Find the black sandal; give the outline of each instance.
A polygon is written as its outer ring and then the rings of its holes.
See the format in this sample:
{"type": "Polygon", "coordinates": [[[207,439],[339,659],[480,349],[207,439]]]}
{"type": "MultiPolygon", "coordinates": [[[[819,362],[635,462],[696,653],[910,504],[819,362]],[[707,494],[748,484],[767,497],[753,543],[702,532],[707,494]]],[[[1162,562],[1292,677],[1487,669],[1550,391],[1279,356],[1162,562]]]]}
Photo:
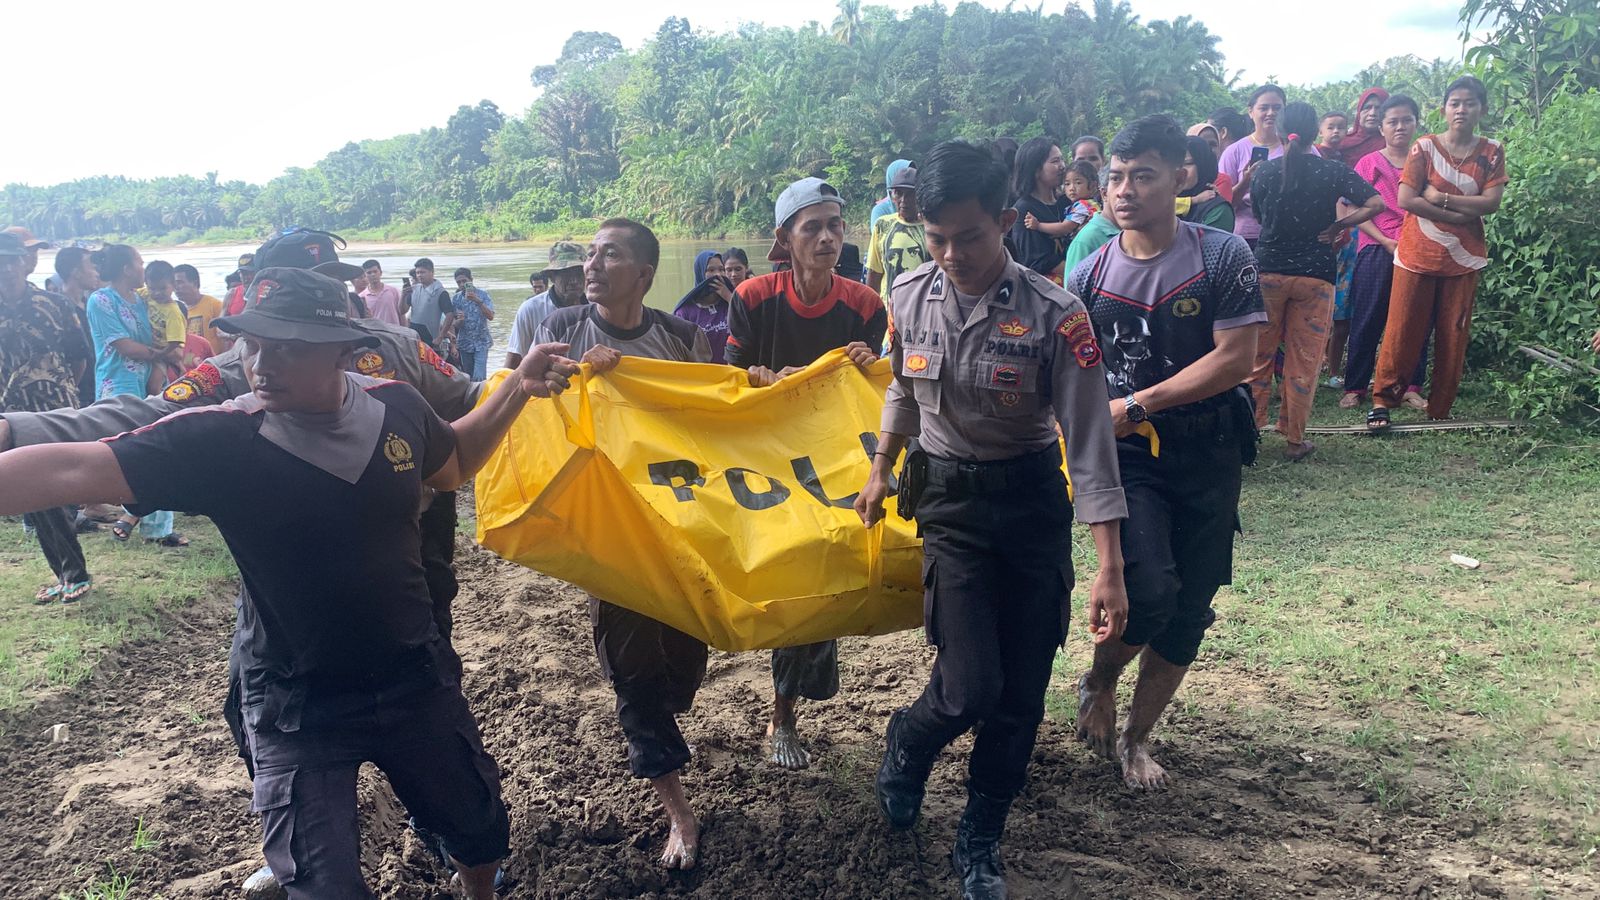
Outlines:
{"type": "Polygon", "coordinates": [[[1391,424],[1390,413],[1388,409],[1380,407],[1373,407],[1366,416],[1366,429],[1369,434],[1385,434],[1390,430],[1391,424]]]}
{"type": "Polygon", "coordinates": [[[169,548],[181,548],[189,546],[190,541],[179,532],[174,531],[161,538],[147,538],[145,542],[154,544],[160,547],[169,548]]]}
{"type": "Polygon", "coordinates": [[[130,522],[124,519],[119,519],[111,524],[111,530],[114,538],[120,542],[127,542],[130,538],[136,526],[136,522],[130,522]]]}

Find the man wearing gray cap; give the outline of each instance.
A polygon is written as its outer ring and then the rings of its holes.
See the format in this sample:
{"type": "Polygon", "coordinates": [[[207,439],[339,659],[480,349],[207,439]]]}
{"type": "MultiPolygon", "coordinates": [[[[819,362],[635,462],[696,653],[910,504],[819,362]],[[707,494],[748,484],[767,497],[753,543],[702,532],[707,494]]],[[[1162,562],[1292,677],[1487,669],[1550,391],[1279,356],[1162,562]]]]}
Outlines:
{"type": "Polygon", "coordinates": [[[210,516],[227,542],[247,586],[231,654],[243,686],[244,731],[254,771],[253,809],[262,815],[265,858],[291,898],[373,897],[362,877],[355,790],[361,763],[375,763],[418,823],[440,837],[470,898],[492,899],[497,862],[508,853],[509,828],[495,764],[485,751],[461,690],[459,660],[434,621],[421,561],[420,500],[425,487],[452,491],[480,469],[529,399],[559,392],[576,369],[562,345],[540,345],[499,390],[452,426],[436,416],[413,387],[346,371],[353,357],[372,350],[378,340],[350,323],[344,284],[306,269],[264,268],[247,289],[253,305],[240,315],[216,319],[217,328],[239,335],[250,392],[226,403],[176,413],[144,428],[104,441],[31,447],[0,454],[0,515],[82,501],[115,501],[136,509],[183,509],[210,516]]]}
{"type": "MultiPolygon", "coordinates": [[[[768,260],[792,262],[792,269],[746,280],[738,288],[730,309],[726,361],[749,371],[751,385],[770,385],[786,375],[803,368],[831,350],[845,347],[854,362],[865,367],[876,359],[887,329],[887,313],[878,293],[861,283],[837,276],[834,271],[844,242],[843,200],[831,185],[815,177],[797,180],[781,193],[775,208],[775,239],[768,260]]],[[[799,697],[825,701],[836,694],[840,683],[836,640],[773,650],[774,709],[768,730],[770,761],[793,770],[809,766],[810,756],[798,737],[796,709],[799,697]]]]}

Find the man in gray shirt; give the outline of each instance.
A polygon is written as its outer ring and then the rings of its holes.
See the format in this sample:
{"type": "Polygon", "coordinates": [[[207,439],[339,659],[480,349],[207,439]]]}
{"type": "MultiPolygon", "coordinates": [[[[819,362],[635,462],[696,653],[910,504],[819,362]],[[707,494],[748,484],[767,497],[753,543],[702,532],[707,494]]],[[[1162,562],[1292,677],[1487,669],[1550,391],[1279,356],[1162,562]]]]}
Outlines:
{"type": "MultiPolygon", "coordinates": [[[[650,779],[670,821],[669,837],[660,861],[666,868],[689,869],[697,863],[699,826],[682,787],[678,771],[691,760],[689,748],[676,724],[675,715],[687,712],[705,675],[708,651],[704,642],[643,615],[591,596],[591,617],[598,664],[615,689],[617,714],[628,743],[629,768],[635,777],[650,779]]],[[[571,346],[567,354],[590,364],[595,375],[614,369],[624,355],[687,362],[711,362],[710,346],[705,333],[694,324],[643,305],[659,262],[659,243],[649,228],[625,218],[604,221],[588,250],[584,270],[586,303],[555,311],[538,327],[536,344],[555,340],[571,346]]]]}

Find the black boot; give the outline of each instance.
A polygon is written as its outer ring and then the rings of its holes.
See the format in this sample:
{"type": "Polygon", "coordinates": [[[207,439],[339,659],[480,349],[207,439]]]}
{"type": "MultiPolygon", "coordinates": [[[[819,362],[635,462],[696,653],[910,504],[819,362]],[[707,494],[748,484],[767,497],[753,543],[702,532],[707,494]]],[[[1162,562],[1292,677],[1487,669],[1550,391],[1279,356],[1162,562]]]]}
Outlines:
{"type": "Polygon", "coordinates": [[[999,845],[1011,802],[987,797],[969,788],[969,801],[959,825],[952,853],[952,862],[956,873],[962,880],[962,900],[1006,900],[1007,896],[999,845]]]}
{"type": "Polygon", "coordinates": [[[876,792],[881,810],[892,828],[904,830],[914,827],[919,816],[924,797],[926,781],[939,748],[929,750],[914,746],[909,732],[908,709],[900,709],[892,713],[886,736],[886,749],[876,780],[876,792]]]}

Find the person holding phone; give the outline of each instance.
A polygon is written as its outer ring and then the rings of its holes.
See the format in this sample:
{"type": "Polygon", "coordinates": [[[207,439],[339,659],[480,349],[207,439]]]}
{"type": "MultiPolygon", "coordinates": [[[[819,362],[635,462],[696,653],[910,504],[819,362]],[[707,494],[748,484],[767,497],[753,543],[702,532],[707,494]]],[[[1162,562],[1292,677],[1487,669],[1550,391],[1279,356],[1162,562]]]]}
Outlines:
{"type": "Polygon", "coordinates": [[[458,290],[452,298],[452,305],[455,311],[455,347],[461,361],[461,366],[476,382],[486,379],[487,352],[492,344],[488,323],[496,316],[489,293],[473,286],[471,269],[463,267],[455,270],[454,277],[458,290]]]}
{"type": "Polygon", "coordinates": [[[705,331],[711,350],[711,362],[725,364],[725,346],[729,333],[729,307],[734,291],[734,285],[726,276],[723,256],[715,250],[703,250],[694,259],[695,284],[676,305],[673,314],[677,317],[693,323],[705,331]]]}
{"type": "MultiPolygon", "coordinates": [[[[1227,147],[1219,159],[1219,169],[1233,185],[1231,196],[1235,214],[1234,232],[1245,239],[1251,250],[1255,249],[1261,233],[1261,226],[1252,206],[1250,181],[1263,163],[1282,156],[1286,149],[1279,133],[1278,124],[1286,102],[1286,94],[1282,88],[1274,84],[1266,84],[1257,88],[1249,98],[1249,114],[1255,130],[1245,138],[1227,147]]],[[[1307,152],[1318,154],[1314,147],[1307,152]]]]}

